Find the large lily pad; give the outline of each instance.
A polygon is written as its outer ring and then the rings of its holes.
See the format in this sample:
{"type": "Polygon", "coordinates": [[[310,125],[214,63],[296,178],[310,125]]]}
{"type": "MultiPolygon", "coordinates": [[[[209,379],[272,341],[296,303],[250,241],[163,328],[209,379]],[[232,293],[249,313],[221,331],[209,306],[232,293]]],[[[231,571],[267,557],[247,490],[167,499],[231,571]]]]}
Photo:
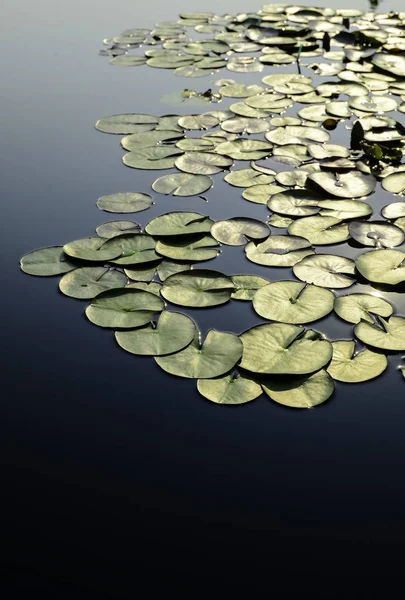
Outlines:
{"type": "Polygon", "coordinates": [[[253,299],[253,308],[259,315],[269,320],[293,324],[302,324],[314,321],[322,318],[331,312],[333,309],[335,297],[332,292],[324,288],[293,281],[277,281],[268,284],[257,291],[253,299]]]}
{"type": "Polygon", "coordinates": [[[310,243],[307,239],[301,237],[289,235],[279,235],[269,237],[265,241],[258,244],[253,242],[246,245],[245,252],[248,259],[252,262],[266,266],[279,267],[290,267],[298,263],[306,257],[315,253],[310,243]]]}
{"type": "Polygon", "coordinates": [[[386,249],[384,250],[376,250],[367,252],[359,256],[356,260],[356,267],[361,274],[369,281],[392,285],[396,285],[405,281],[405,253],[400,251],[386,249]]]}
{"type": "Polygon", "coordinates": [[[144,327],[131,331],[119,331],[115,333],[115,337],[118,344],[125,350],[133,354],[140,355],[159,356],[166,355],[181,351],[191,343],[195,336],[196,332],[196,328],[194,322],[188,317],[180,313],[164,310],[160,315],[156,324],[151,323],[144,327]]]}
{"type": "Polygon", "coordinates": [[[237,335],[210,330],[207,335],[203,344],[200,343],[200,338],[198,334],[194,338],[193,342],[182,351],[172,355],[163,357],[155,358],[156,362],[162,369],[171,374],[186,378],[209,379],[223,375],[232,369],[239,361],[242,355],[243,348],[242,343],[237,335]]]}
{"type": "Polygon", "coordinates": [[[261,184],[262,185],[271,184],[274,180],[274,176],[269,174],[264,174],[252,168],[245,168],[243,169],[231,171],[225,175],[224,180],[234,186],[241,187],[245,188],[261,184]]]}
{"type": "Polygon", "coordinates": [[[294,266],[293,269],[294,275],[301,280],[321,287],[332,288],[345,288],[351,286],[356,282],[355,276],[355,263],[353,260],[335,255],[322,254],[314,256],[308,256],[294,266]]]}
{"type": "Polygon", "coordinates": [[[214,379],[202,379],[197,381],[197,388],[200,394],[209,400],[218,404],[222,404],[235,405],[247,403],[259,397],[262,393],[262,389],[260,385],[247,376],[239,374],[236,376],[232,374],[214,379]]]}
{"type": "Polygon", "coordinates": [[[115,134],[123,134],[123,135],[153,130],[159,120],[158,118],[151,115],[143,114],[122,114],[120,115],[115,115],[103,118],[96,122],[95,126],[100,132],[115,134]]]}
{"type": "Polygon", "coordinates": [[[334,391],[334,385],[333,380],[325,370],[321,370],[311,375],[302,377],[276,377],[268,379],[262,383],[263,391],[273,400],[278,403],[291,408],[311,408],[324,402],[330,398],[334,391]]]}
{"type": "Polygon", "coordinates": [[[333,349],[333,354],[331,362],[328,367],[327,371],[335,380],[350,383],[358,383],[370,380],[382,374],[387,367],[388,363],[387,359],[384,355],[365,349],[359,352],[355,352],[355,341],[337,341],[332,343],[333,349]]]}
{"type": "Polygon", "coordinates": [[[392,173],[385,177],[382,181],[382,185],[383,189],[389,192],[396,194],[403,195],[405,192],[405,172],[399,172],[397,173],[392,173]]]}
{"type": "Polygon", "coordinates": [[[240,367],[255,373],[272,374],[287,374],[294,375],[307,374],[319,370],[329,362],[332,356],[332,345],[318,333],[311,330],[306,331],[304,327],[281,323],[273,323],[271,324],[259,325],[243,333],[240,337],[243,344],[243,355],[240,367]]]}
{"type": "Polygon", "coordinates": [[[339,317],[351,323],[356,324],[363,320],[370,323],[374,323],[373,315],[384,317],[390,317],[393,311],[391,304],[382,298],[373,294],[367,294],[357,293],[335,298],[334,309],[339,317]]]}
{"type": "Polygon", "coordinates": [[[314,194],[307,190],[295,189],[281,192],[274,195],[268,200],[267,204],[270,210],[279,214],[295,217],[301,217],[313,215],[319,212],[319,203],[322,199],[322,196],[314,194]]]}
{"type": "Polygon", "coordinates": [[[393,224],[388,223],[381,221],[364,222],[362,221],[355,221],[349,224],[349,231],[351,236],[358,242],[366,246],[373,246],[379,248],[391,248],[402,244],[405,239],[405,234],[402,229],[393,224]]]}
{"type": "Polygon", "coordinates": [[[104,291],[125,286],[127,282],[127,278],[125,274],[117,270],[106,267],[82,267],[65,274],[61,279],[59,283],[59,288],[61,292],[68,296],[79,299],[90,299],[104,291]]]}
{"type": "Polygon", "coordinates": [[[155,314],[162,311],[164,307],[164,301],[154,294],[136,289],[124,288],[103,292],[93,299],[90,305],[87,307],[85,312],[88,319],[93,323],[101,327],[118,328],[133,328],[142,326],[149,322],[155,314]]]}
{"type": "Polygon", "coordinates": [[[388,319],[379,318],[380,325],[373,324],[362,321],[355,326],[354,331],[355,336],[364,343],[373,347],[379,348],[383,350],[397,352],[405,350],[405,318],[396,316],[392,316],[388,319]]]}
{"type": "Polygon", "coordinates": [[[62,246],[55,246],[38,249],[23,256],[20,261],[21,270],[28,274],[38,276],[51,276],[66,273],[76,268],[79,265],[67,255],[65,253],[62,246]]]}
{"type": "Polygon", "coordinates": [[[165,279],[162,291],[162,296],[168,301],[182,306],[195,307],[201,308],[215,306],[226,303],[230,300],[232,294],[235,290],[235,284],[231,278],[217,271],[205,269],[192,269],[194,270],[179,273],[170,276],[165,279]]]}
{"type": "Polygon", "coordinates": [[[345,198],[359,198],[368,195],[373,192],[376,185],[376,181],[374,177],[357,171],[353,171],[348,173],[336,174],[325,172],[314,173],[308,176],[307,181],[315,184],[323,190],[329,195],[345,198]]]}
{"type": "Polygon", "coordinates": [[[288,228],[289,234],[303,237],[309,240],[312,244],[319,245],[324,245],[333,244],[345,241],[350,237],[348,225],[335,217],[321,216],[310,216],[298,219],[290,224],[288,228]]]}

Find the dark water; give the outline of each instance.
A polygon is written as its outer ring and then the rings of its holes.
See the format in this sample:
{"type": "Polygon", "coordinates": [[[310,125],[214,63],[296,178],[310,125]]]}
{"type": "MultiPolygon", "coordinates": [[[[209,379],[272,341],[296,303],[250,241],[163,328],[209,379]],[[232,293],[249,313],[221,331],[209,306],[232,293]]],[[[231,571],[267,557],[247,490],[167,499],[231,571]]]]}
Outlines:
{"type": "MultiPolygon", "coordinates": [[[[120,190],[147,191],[156,175],[123,167],[119,138],[94,131],[95,119],[111,114],[129,112],[167,113],[176,110],[159,102],[163,94],[189,87],[202,88],[213,78],[184,80],[165,70],[112,68],[97,52],[103,38],[115,35],[124,28],[152,26],[155,21],[172,19],[182,10],[212,10],[235,13],[248,10],[242,0],[216,3],[178,0],[171,7],[156,0],[140,5],[125,0],[115,6],[107,2],[26,2],[6,2],[1,26],[2,100],[1,118],[3,289],[2,295],[3,389],[0,418],[3,574],[0,585],[14,593],[19,589],[49,591],[53,598],[132,597],[148,582],[162,594],[168,580],[193,581],[192,595],[213,574],[233,585],[242,577],[261,570],[271,579],[278,572],[291,584],[291,577],[383,575],[400,567],[405,529],[405,406],[404,389],[394,356],[384,377],[356,387],[339,384],[332,400],[314,410],[292,411],[263,398],[243,407],[219,407],[199,397],[193,382],[170,377],[159,370],[152,359],[138,359],[116,348],[112,334],[89,324],[82,315],[85,304],[62,296],[57,289],[58,278],[34,278],[19,273],[18,258],[29,250],[90,235],[99,223],[115,218],[95,208],[97,197],[120,190]]],[[[165,210],[199,210],[217,218],[246,214],[263,218],[264,208],[244,202],[238,191],[216,179],[207,204],[198,199],[169,200],[158,194],[153,208],[134,217],[142,224],[165,210]]],[[[204,332],[210,327],[239,332],[261,321],[248,304],[235,302],[216,310],[190,311],[204,332]]],[[[241,262],[242,250],[229,249],[210,266],[228,273],[246,270],[267,275],[265,268],[241,262]]],[[[350,337],[351,327],[330,318],[316,325],[334,337],[350,337]]],[[[390,197],[381,191],[372,202],[375,207],[386,205],[390,197]]],[[[390,297],[402,315],[405,307],[398,294],[390,297]]],[[[398,2],[381,3],[380,10],[400,9],[398,2]]],[[[190,107],[180,107],[178,114],[192,113],[190,107]]]]}

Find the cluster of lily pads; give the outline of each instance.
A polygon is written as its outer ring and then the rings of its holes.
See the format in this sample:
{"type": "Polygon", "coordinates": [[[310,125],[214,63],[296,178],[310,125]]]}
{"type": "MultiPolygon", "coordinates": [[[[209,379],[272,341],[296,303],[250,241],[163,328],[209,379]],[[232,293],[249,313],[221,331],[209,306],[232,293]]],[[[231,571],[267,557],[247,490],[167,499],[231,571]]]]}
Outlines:
{"type": "MultiPolygon", "coordinates": [[[[257,398],[263,391],[276,402],[293,407],[310,407],[326,401],[334,392],[334,380],[353,384],[377,377],[387,369],[387,354],[405,352],[405,318],[394,314],[394,307],[378,293],[346,293],[355,282],[402,292],[405,285],[405,201],[396,197],[373,219],[372,196],[377,185],[400,197],[405,191],[405,128],[401,121],[405,103],[405,13],[368,14],[355,9],[341,10],[266,4],[260,11],[234,17],[197,13],[182,14],[177,22],[158,24],[154,30],[131,29],[106,43],[112,64],[174,68],[176,75],[199,77],[223,68],[241,73],[260,72],[269,65],[297,63],[299,73],[273,72],[263,77],[260,85],[239,83],[228,79],[216,80],[218,91],[210,100],[231,103],[227,109],[183,116],[173,115],[118,114],[98,120],[95,127],[101,132],[122,135],[125,166],[146,170],[176,170],[157,178],[152,184],[153,192],[180,197],[201,196],[213,186],[213,176],[225,173],[224,180],[232,186],[243,188],[242,197],[249,202],[262,205],[267,213],[263,220],[241,217],[215,221],[206,215],[188,211],[169,212],[151,219],[144,228],[133,221],[110,221],[99,226],[94,236],[29,253],[20,260],[23,271],[36,276],[63,275],[58,286],[66,296],[91,301],[84,313],[93,324],[114,329],[118,345],[132,354],[153,356],[160,368],[176,376],[197,379],[198,391],[216,403],[240,404],[257,398]],[[188,316],[171,309],[171,305],[192,308],[218,307],[231,301],[248,301],[265,322],[238,335],[210,330],[203,342],[195,322],[188,316]],[[217,258],[222,246],[243,246],[247,260],[266,267],[291,269],[295,279],[273,281],[253,274],[227,274],[197,265],[217,258]],[[304,327],[332,313],[354,326],[352,340],[329,341],[321,333],[304,327]],[[302,60],[309,57],[326,60],[309,65],[319,77],[333,78],[316,86],[312,78],[301,74],[302,60]],[[321,247],[345,243],[364,251],[354,260],[321,247]],[[332,143],[330,131],[342,127],[351,134],[347,146],[332,143]],[[213,36],[194,43],[185,32],[185,26],[213,36]],[[161,45],[145,51],[145,57],[130,54],[134,48],[161,45]],[[285,114],[297,105],[296,115],[285,114]],[[259,60],[245,53],[260,53],[259,60]]],[[[128,214],[149,209],[153,202],[152,195],[141,192],[121,192],[100,198],[96,203],[103,211],[128,214]]]]}

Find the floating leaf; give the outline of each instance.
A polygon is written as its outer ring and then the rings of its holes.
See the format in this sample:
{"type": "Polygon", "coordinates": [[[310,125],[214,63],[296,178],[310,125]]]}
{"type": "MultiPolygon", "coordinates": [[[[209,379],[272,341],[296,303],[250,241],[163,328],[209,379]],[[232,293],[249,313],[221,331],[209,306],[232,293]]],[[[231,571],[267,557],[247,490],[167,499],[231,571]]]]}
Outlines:
{"type": "Polygon", "coordinates": [[[148,170],[157,170],[174,168],[177,157],[182,157],[182,151],[174,147],[172,148],[162,146],[160,147],[143,148],[138,151],[129,152],[123,156],[122,160],[125,165],[132,168],[148,170]]]}
{"type": "Polygon", "coordinates": [[[275,194],[279,194],[286,189],[280,186],[265,184],[261,184],[259,185],[253,185],[244,190],[242,197],[247,200],[254,203],[263,204],[267,204],[271,196],[275,194]]]}
{"type": "Polygon", "coordinates": [[[224,244],[234,246],[245,245],[250,239],[259,240],[267,237],[270,235],[270,231],[267,225],[255,219],[240,217],[236,217],[225,220],[216,222],[212,225],[211,234],[216,240],[224,244]]]}
{"type": "Polygon", "coordinates": [[[159,256],[159,260],[152,263],[141,264],[135,268],[124,268],[125,273],[129,279],[140,282],[151,282],[155,275],[161,258],[159,256]]]}
{"type": "Polygon", "coordinates": [[[405,239],[405,233],[398,227],[392,224],[381,221],[366,222],[360,221],[355,221],[349,224],[349,231],[351,236],[358,242],[366,246],[373,246],[378,248],[385,247],[394,247],[403,243],[405,239]]]}
{"type": "Polygon", "coordinates": [[[192,343],[180,352],[172,355],[155,359],[158,365],[164,370],[174,375],[187,378],[208,379],[222,375],[232,369],[241,358],[243,347],[241,342],[237,335],[210,330],[207,335],[205,341],[201,346],[199,336],[200,335],[196,335],[192,343]]]}
{"type": "Polygon", "coordinates": [[[194,235],[193,234],[209,233],[214,222],[209,217],[193,212],[170,212],[154,218],[145,226],[145,232],[152,236],[158,237],[165,236],[194,235]]]}
{"type": "Polygon", "coordinates": [[[373,191],[376,185],[376,180],[371,175],[367,175],[356,171],[336,175],[331,173],[325,172],[314,173],[308,176],[307,182],[312,182],[324,190],[329,195],[345,198],[357,198],[368,195],[373,191]]]}
{"type": "Polygon", "coordinates": [[[216,147],[216,151],[218,154],[225,155],[234,159],[235,160],[258,160],[264,158],[270,154],[272,149],[272,144],[269,144],[263,141],[240,138],[234,141],[225,142],[220,144],[216,147]]]}
{"type": "Polygon", "coordinates": [[[214,379],[202,379],[197,381],[197,388],[200,394],[209,400],[218,404],[226,404],[235,405],[247,403],[257,398],[262,394],[262,387],[246,376],[239,374],[238,376],[228,375],[214,379]]]}
{"type": "Polygon", "coordinates": [[[311,408],[324,402],[330,398],[334,391],[334,385],[333,380],[325,370],[321,370],[311,375],[303,377],[280,377],[268,379],[262,383],[262,389],[270,398],[280,404],[293,408],[311,408]]]}
{"type": "Polygon", "coordinates": [[[160,258],[155,251],[155,247],[156,243],[154,239],[148,235],[142,234],[137,234],[135,235],[128,235],[118,236],[109,241],[109,244],[120,247],[121,252],[120,256],[110,260],[114,264],[129,266],[141,264],[156,261],[160,258]]]}
{"type": "Polygon", "coordinates": [[[331,312],[333,308],[335,297],[333,293],[326,289],[293,281],[276,281],[268,284],[257,291],[253,299],[253,308],[259,315],[269,320],[293,324],[302,324],[317,320],[322,318],[331,312]]]}
{"type": "Polygon", "coordinates": [[[152,197],[147,194],[136,192],[122,192],[105,196],[98,199],[97,204],[98,208],[107,212],[120,213],[131,213],[140,212],[149,208],[152,204],[152,197]]]}
{"type": "Polygon", "coordinates": [[[255,134],[262,133],[266,131],[270,128],[270,124],[266,121],[262,119],[255,118],[239,117],[235,117],[225,121],[221,125],[221,127],[224,131],[234,133],[242,133],[255,134]]]}
{"type": "Polygon", "coordinates": [[[401,77],[405,77],[405,57],[401,55],[377,52],[372,56],[371,60],[372,64],[379,68],[392,74],[401,77]]]}
{"type": "Polygon", "coordinates": [[[355,351],[355,341],[337,341],[332,343],[333,349],[333,354],[331,362],[327,370],[330,375],[336,380],[349,383],[358,383],[370,380],[382,374],[386,369],[388,364],[387,359],[384,355],[365,349],[357,353],[355,351]]]}
{"type": "Polygon", "coordinates": [[[96,228],[96,232],[100,237],[107,238],[111,238],[127,233],[139,233],[141,229],[140,225],[132,221],[112,221],[104,223],[96,228]]]}
{"type": "Polygon", "coordinates": [[[188,173],[203,175],[208,175],[217,173],[228,168],[233,164],[233,160],[230,158],[212,153],[206,152],[194,152],[190,153],[186,153],[175,160],[175,165],[179,170],[188,173]]]}
{"type": "Polygon", "coordinates": [[[307,239],[296,236],[279,235],[270,237],[263,242],[259,244],[252,242],[246,245],[245,252],[248,259],[252,262],[266,266],[281,267],[290,267],[301,261],[305,257],[314,253],[310,243],[307,239]]]}
{"type": "Polygon", "coordinates": [[[163,194],[171,194],[174,196],[192,196],[201,194],[207,191],[212,186],[212,182],[211,178],[205,175],[197,175],[185,173],[173,173],[159,178],[153,182],[152,187],[156,192],[163,194]]]}
{"type": "Polygon", "coordinates": [[[247,301],[251,301],[255,295],[256,291],[269,283],[268,280],[258,276],[252,275],[235,275],[230,278],[235,287],[235,291],[232,293],[231,298],[236,300],[247,301]]]}
{"type": "Polygon", "coordinates": [[[330,361],[332,354],[332,347],[329,341],[323,339],[321,335],[311,330],[306,331],[304,327],[280,323],[274,323],[255,326],[240,336],[243,344],[243,354],[240,367],[254,373],[273,374],[287,374],[292,375],[307,374],[319,370],[330,361]]]}
{"type": "Polygon", "coordinates": [[[150,323],[145,327],[130,331],[119,331],[115,333],[115,337],[118,344],[125,350],[133,354],[139,355],[158,356],[166,355],[178,352],[182,350],[192,342],[196,333],[196,328],[194,322],[187,316],[180,313],[164,310],[160,315],[156,325],[150,323]]]}
{"type": "Polygon", "coordinates": [[[395,250],[375,250],[364,253],[356,259],[356,267],[363,277],[372,282],[383,283],[391,285],[396,285],[405,281],[405,253],[395,250]]]}
{"type": "Polygon", "coordinates": [[[165,241],[159,240],[156,245],[156,252],[167,258],[177,261],[186,261],[195,262],[209,260],[214,258],[218,255],[219,247],[215,239],[209,235],[196,235],[191,237],[187,236],[186,239],[181,238],[169,238],[165,241]]]}
{"type": "Polygon", "coordinates": [[[351,286],[355,283],[355,262],[347,258],[334,255],[322,254],[324,255],[309,256],[304,259],[293,267],[294,275],[299,279],[308,283],[311,283],[321,287],[332,288],[343,288],[351,286]]]}
{"type": "Polygon", "coordinates": [[[235,289],[235,286],[231,278],[217,271],[202,269],[194,269],[191,271],[183,272],[170,276],[165,279],[162,291],[162,296],[168,301],[182,306],[197,307],[205,307],[216,306],[228,302],[235,289]]]}
{"type": "Polygon", "coordinates": [[[118,66],[131,67],[144,65],[147,61],[146,57],[138,56],[125,55],[121,56],[116,56],[110,60],[110,64],[118,66]]]}
{"type": "Polygon", "coordinates": [[[156,295],[160,297],[160,291],[162,287],[162,284],[158,282],[150,281],[152,282],[145,282],[140,281],[132,283],[131,283],[126,286],[126,288],[135,289],[137,289],[149,292],[156,295]]]}
{"type": "Polygon", "coordinates": [[[115,241],[119,238],[114,238],[110,240],[97,237],[87,237],[65,244],[63,251],[70,257],[82,260],[97,262],[103,262],[117,258],[122,255],[122,248],[120,244],[115,241]]]}
{"type": "Polygon", "coordinates": [[[379,319],[381,326],[362,321],[355,326],[354,331],[355,336],[365,344],[388,351],[401,351],[405,350],[405,318],[401,317],[391,316],[388,321],[382,318],[379,319]]]}
{"type": "Polygon", "coordinates": [[[121,139],[121,144],[123,148],[129,151],[134,151],[139,152],[143,148],[152,148],[163,142],[173,142],[183,138],[183,133],[181,129],[181,132],[170,130],[160,130],[153,131],[141,132],[129,135],[121,139]]]}
{"type": "Polygon", "coordinates": [[[342,220],[354,219],[364,217],[371,215],[373,211],[371,206],[367,203],[363,201],[347,200],[326,200],[319,202],[318,206],[320,210],[319,213],[322,216],[330,216],[342,220]]]}
{"type": "Polygon", "coordinates": [[[401,218],[405,217],[405,202],[394,202],[387,205],[382,209],[381,213],[384,218],[389,219],[394,219],[401,218]]]}
{"type": "Polygon", "coordinates": [[[294,189],[293,190],[285,191],[273,195],[267,202],[268,207],[274,212],[295,217],[313,215],[319,212],[319,203],[323,198],[306,190],[294,189]]]}
{"type": "Polygon", "coordinates": [[[123,135],[152,130],[157,124],[159,119],[151,115],[143,114],[123,114],[119,115],[115,115],[103,118],[96,122],[95,127],[101,132],[113,134],[123,134],[123,135]]]}
{"type": "Polygon", "coordinates": [[[234,83],[236,84],[224,85],[220,87],[219,92],[222,96],[232,98],[244,98],[262,93],[265,89],[260,86],[256,85],[252,85],[240,84],[234,83]]]}
{"type": "Polygon", "coordinates": [[[125,286],[127,282],[127,277],[120,271],[106,267],[82,267],[65,274],[61,279],[59,283],[59,288],[61,292],[68,296],[79,299],[90,299],[104,291],[125,286]]]}
{"type": "Polygon", "coordinates": [[[389,112],[394,110],[397,108],[398,104],[396,100],[390,97],[380,96],[354,96],[349,99],[349,106],[353,109],[360,110],[366,112],[378,113],[383,112],[389,112]]]}
{"type": "Polygon", "coordinates": [[[164,306],[163,300],[154,294],[140,290],[134,289],[124,288],[103,292],[95,298],[87,308],[85,312],[88,319],[93,323],[101,327],[120,328],[132,328],[139,327],[146,324],[153,318],[154,314],[163,310],[164,306]]]}
{"type": "Polygon", "coordinates": [[[370,323],[374,323],[372,315],[377,315],[381,317],[390,317],[393,311],[393,307],[384,299],[372,294],[365,294],[357,293],[344,296],[336,297],[334,304],[334,309],[339,317],[351,323],[357,324],[362,320],[370,323]]]}
{"type": "Polygon", "coordinates": [[[319,245],[324,245],[333,244],[345,241],[350,237],[348,225],[335,217],[319,216],[308,216],[292,222],[288,229],[289,234],[303,237],[309,240],[312,244],[319,245]]]}
{"type": "Polygon", "coordinates": [[[20,261],[21,270],[28,274],[38,276],[51,276],[66,273],[79,266],[71,258],[64,253],[62,246],[55,246],[53,247],[46,247],[31,252],[23,256],[20,261]]]}
{"type": "Polygon", "coordinates": [[[163,282],[170,276],[177,273],[190,270],[192,266],[188,263],[183,263],[177,262],[170,260],[163,260],[157,268],[157,272],[160,280],[163,282]]]}
{"type": "Polygon", "coordinates": [[[405,193],[405,172],[397,172],[399,173],[394,173],[387,175],[382,181],[382,185],[383,189],[387,191],[392,193],[401,195],[405,193]]]}
{"type": "Polygon", "coordinates": [[[261,184],[264,185],[272,183],[275,180],[273,175],[264,174],[252,168],[246,168],[242,169],[231,171],[225,175],[224,180],[230,184],[234,186],[241,187],[245,188],[261,184]]]}

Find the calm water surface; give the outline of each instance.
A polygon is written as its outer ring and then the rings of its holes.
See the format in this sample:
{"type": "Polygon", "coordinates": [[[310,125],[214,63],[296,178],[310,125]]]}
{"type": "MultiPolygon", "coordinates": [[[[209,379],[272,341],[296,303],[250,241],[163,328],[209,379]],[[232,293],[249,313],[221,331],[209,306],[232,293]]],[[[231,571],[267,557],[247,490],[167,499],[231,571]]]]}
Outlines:
{"type": "MultiPolygon", "coordinates": [[[[108,59],[97,56],[102,40],[130,27],[152,27],[155,21],[173,20],[180,11],[205,10],[235,14],[260,7],[245,2],[181,0],[169,4],[153,0],[146,3],[66,0],[4,1],[0,27],[1,95],[2,225],[3,291],[2,295],[3,385],[0,426],[3,510],[4,583],[12,589],[46,590],[78,597],[117,597],[134,590],[144,574],[164,571],[179,578],[200,568],[233,572],[258,567],[289,574],[305,572],[330,575],[334,565],[344,574],[364,574],[400,561],[404,536],[405,398],[395,356],[385,376],[357,387],[338,384],[334,398],[316,410],[290,411],[263,397],[244,407],[219,407],[198,396],[194,382],[170,377],[159,370],[152,359],[138,359],[116,348],[112,334],[89,324],[83,315],[84,303],[61,296],[57,288],[58,278],[34,278],[19,273],[19,256],[32,249],[91,235],[99,223],[116,218],[96,209],[97,197],[121,190],[148,191],[156,175],[123,167],[118,136],[99,134],[92,125],[100,117],[117,113],[134,112],[190,114],[194,109],[160,104],[162,95],[191,86],[201,91],[217,76],[194,80],[175,77],[170,71],[147,68],[127,69],[109,66],[108,59]]],[[[154,207],[133,217],[142,224],[168,210],[198,210],[218,219],[238,215],[264,217],[263,207],[245,202],[237,189],[222,183],[219,175],[206,203],[197,198],[176,200],[157,195],[154,207]]],[[[204,332],[210,327],[239,332],[261,321],[248,304],[234,302],[217,310],[189,311],[204,332]]],[[[210,267],[229,273],[251,271],[268,276],[267,269],[243,261],[242,249],[227,249],[210,267]]],[[[330,317],[318,325],[333,337],[350,337],[351,327],[330,317]]],[[[379,190],[372,203],[377,208],[389,202],[389,195],[379,190]]],[[[398,0],[380,4],[380,11],[405,9],[398,0]]],[[[398,293],[390,297],[402,315],[405,307],[398,293]]],[[[195,108],[196,113],[211,109],[209,105],[195,108]]],[[[364,0],[355,7],[369,8],[364,0]]],[[[348,6],[335,1],[330,6],[348,6]]]]}

